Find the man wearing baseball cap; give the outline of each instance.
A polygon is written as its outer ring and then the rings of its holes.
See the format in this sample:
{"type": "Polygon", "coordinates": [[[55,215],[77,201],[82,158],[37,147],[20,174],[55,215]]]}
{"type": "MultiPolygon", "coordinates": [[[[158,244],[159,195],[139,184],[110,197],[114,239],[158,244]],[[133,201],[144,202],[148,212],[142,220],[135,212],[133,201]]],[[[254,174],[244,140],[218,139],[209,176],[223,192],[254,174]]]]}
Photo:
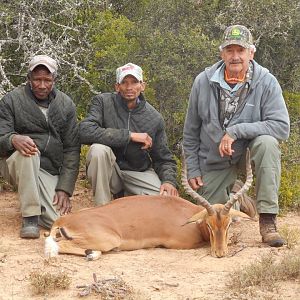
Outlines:
{"type": "Polygon", "coordinates": [[[78,172],[80,148],[75,105],[67,95],[55,88],[55,80],[57,73],[57,62],[52,58],[46,55],[36,55],[30,61],[28,66],[27,83],[6,94],[0,102],[0,173],[12,184],[17,187],[20,201],[21,212],[23,219],[20,235],[21,238],[38,238],[40,234],[38,225],[49,228],[58,216],[70,212],[71,208],[70,198],[73,192],[78,172]]]}
{"type": "Polygon", "coordinates": [[[143,93],[145,86],[142,69],[137,65],[129,63],[116,69],[116,76],[115,93],[103,93],[93,97],[87,117],[80,123],[80,139],[83,144],[91,145],[87,157],[87,174],[92,186],[94,198],[97,205],[105,204],[113,198],[117,198],[124,195],[152,194],[178,195],[176,187],[176,164],[168,147],[163,118],[160,113],[145,100],[143,93]]]}
{"type": "Polygon", "coordinates": [[[206,69],[196,77],[191,92],[184,126],[183,141],[187,164],[188,177],[190,186],[211,203],[224,203],[228,200],[240,169],[244,170],[244,164],[246,149],[250,148],[251,161],[255,168],[256,182],[256,204],[248,198],[239,199],[240,210],[253,217],[257,210],[262,241],[273,247],[283,246],[284,241],[277,231],[276,222],[276,217],[278,213],[278,192],[280,181],[280,151],[279,142],[287,139],[289,135],[289,117],[280,86],[275,77],[265,68],[259,65],[254,59],[255,48],[252,35],[247,27],[240,25],[233,25],[226,28],[220,48],[221,61],[206,69]]]}

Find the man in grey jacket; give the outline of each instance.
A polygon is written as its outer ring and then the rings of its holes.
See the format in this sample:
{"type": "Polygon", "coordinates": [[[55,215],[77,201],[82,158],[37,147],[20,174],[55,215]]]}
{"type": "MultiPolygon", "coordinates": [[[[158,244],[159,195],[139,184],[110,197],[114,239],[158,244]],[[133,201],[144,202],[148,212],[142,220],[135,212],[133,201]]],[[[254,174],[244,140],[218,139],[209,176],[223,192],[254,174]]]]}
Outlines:
{"type": "Polygon", "coordinates": [[[218,62],[198,75],[195,80],[192,88],[184,128],[184,149],[186,157],[189,185],[212,203],[225,203],[228,199],[232,187],[237,177],[238,170],[243,168],[244,164],[246,148],[249,147],[251,155],[251,162],[255,165],[256,185],[256,207],[259,214],[259,222],[262,241],[274,247],[282,246],[284,241],[278,233],[276,226],[276,216],[278,212],[278,194],[281,171],[279,141],[286,140],[289,135],[289,117],[279,84],[272,74],[253,60],[255,49],[250,31],[246,27],[239,25],[232,25],[225,30],[223,42],[220,48],[222,61],[218,62]]]}
{"type": "Polygon", "coordinates": [[[29,63],[27,84],[16,88],[4,96],[0,103],[0,173],[5,179],[18,188],[23,223],[20,233],[21,238],[38,238],[40,234],[38,224],[49,229],[58,216],[70,212],[71,208],[70,196],[72,195],[78,173],[80,149],[76,111],[73,101],[65,94],[55,88],[55,79],[57,72],[57,62],[47,55],[38,55],[33,57],[29,63]]]}
{"type": "Polygon", "coordinates": [[[116,69],[116,82],[115,87],[116,93],[105,93],[95,96],[92,100],[87,116],[80,124],[80,137],[81,143],[91,145],[87,157],[87,174],[92,186],[94,198],[97,205],[105,204],[113,198],[117,198],[123,195],[148,194],[161,194],[177,196],[176,181],[176,164],[168,147],[163,118],[160,113],[145,100],[143,94],[145,87],[141,68],[135,64],[129,63],[116,69]]]}

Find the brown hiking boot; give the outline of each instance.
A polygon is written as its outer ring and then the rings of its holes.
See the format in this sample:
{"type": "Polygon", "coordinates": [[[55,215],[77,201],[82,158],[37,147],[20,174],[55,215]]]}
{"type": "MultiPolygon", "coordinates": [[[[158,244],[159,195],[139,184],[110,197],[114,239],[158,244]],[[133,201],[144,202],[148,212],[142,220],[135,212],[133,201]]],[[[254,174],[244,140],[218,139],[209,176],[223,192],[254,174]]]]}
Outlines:
{"type": "MultiPolygon", "coordinates": [[[[246,193],[238,198],[238,201],[240,205],[240,210],[252,218],[255,217],[256,213],[256,205],[254,200],[249,196],[246,193]]],[[[244,184],[240,180],[236,180],[236,181],[232,189],[232,193],[236,193],[237,192],[241,189],[244,184]]]]}
{"type": "Polygon", "coordinates": [[[274,214],[262,213],[259,217],[259,221],[260,233],[262,237],[262,242],[267,244],[272,247],[282,247],[285,242],[284,240],[277,231],[276,220],[276,215],[274,214]]]}

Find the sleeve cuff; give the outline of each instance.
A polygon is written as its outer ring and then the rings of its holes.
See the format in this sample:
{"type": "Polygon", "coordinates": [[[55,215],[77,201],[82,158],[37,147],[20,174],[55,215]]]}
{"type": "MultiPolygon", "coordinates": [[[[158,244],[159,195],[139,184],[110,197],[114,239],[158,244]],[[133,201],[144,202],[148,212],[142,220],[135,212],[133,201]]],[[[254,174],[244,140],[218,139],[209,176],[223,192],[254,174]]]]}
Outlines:
{"type": "Polygon", "coordinates": [[[12,143],[12,138],[17,134],[12,134],[9,136],[8,143],[9,150],[14,150],[15,149],[12,143]]]}
{"type": "Polygon", "coordinates": [[[232,139],[237,140],[237,136],[232,132],[230,132],[227,128],[226,130],[226,134],[228,134],[232,139]]]}

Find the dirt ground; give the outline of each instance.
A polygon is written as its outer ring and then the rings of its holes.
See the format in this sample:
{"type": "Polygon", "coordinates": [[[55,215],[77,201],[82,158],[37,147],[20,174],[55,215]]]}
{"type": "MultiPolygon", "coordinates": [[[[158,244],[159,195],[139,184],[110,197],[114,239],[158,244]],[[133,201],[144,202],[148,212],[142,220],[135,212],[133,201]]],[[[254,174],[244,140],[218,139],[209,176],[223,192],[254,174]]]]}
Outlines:
{"type": "MultiPolygon", "coordinates": [[[[21,219],[16,193],[8,189],[0,192],[0,300],[37,299],[78,299],[80,290],[77,285],[90,285],[93,281],[93,274],[96,274],[98,281],[120,280],[127,285],[120,290],[132,292],[126,299],[151,300],[167,299],[174,300],[184,300],[255,299],[300,299],[300,281],[286,282],[279,284],[280,288],[272,292],[262,291],[258,289],[252,293],[252,296],[234,295],[228,288],[226,284],[232,271],[249,264],[262,255],[271,253],[279,257],[291,251],[285,247],[274,249],[261,244],[257,222],[247,221],[233,225],[230,232],[230,238],[237,237],[237,243],[230,245],[230,253],[228,257],[222,258],[214,258],[209,255],[209,244],[203,248],[192,250],[144,249],[135,251],[111,253],[103,255],[98,261],[87,261],[83,258],[70,255],[60,255],[53,261],[49,262],[45,261],[43,252],[44,244],[44,236],[37,240],[26,240],[19,238],[21,219]],[[64,290],[57,289],[43,296],[34,295],[33,289],[30,283],[30,274],[35,271],[39,272],[60,273],[67,274],[71,280],[70,288],[64,290]]],[[[73,211],[92,205],[90,190],[78,183],[73,200],[73,211]]],[[[300,228],[300,215],[294,214],[279,218],[279,227],[286,223],[290,228],[300,228]]],[[[100,294],[91,294],[83,299],[124,299],[112,290],[105,298],[101,298],[100,294]]]]}

